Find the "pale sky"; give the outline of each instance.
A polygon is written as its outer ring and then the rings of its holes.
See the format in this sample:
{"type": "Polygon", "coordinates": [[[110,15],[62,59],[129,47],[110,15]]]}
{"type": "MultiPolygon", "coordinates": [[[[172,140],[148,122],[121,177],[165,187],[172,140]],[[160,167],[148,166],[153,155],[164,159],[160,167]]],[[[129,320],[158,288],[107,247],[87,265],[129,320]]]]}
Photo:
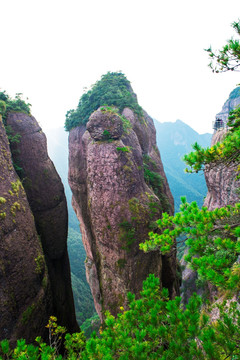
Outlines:
{"type": "Polygon", "coordinates": [[[212,122],[230,93],[240,81],[240,73],[213,74],[208,67],[209,59],[204,49],[212,45],[213,49],[221,48],[235,33],[230,24],[240,18],[240,0],[164,0],[120,0],[20,0],[1,1],[1,23],[0,88],[13,96],[18,92],[22,92],[32,105],[32,113],[40,123],[43,129],[63,126],[67,110],[76,108],[84,87],[88,88],[98,80],[108,71],[123,71],[131,83],[140,104],[151,116],[162,122],[180,119],[200,133],[212,131],[212,122]]]}

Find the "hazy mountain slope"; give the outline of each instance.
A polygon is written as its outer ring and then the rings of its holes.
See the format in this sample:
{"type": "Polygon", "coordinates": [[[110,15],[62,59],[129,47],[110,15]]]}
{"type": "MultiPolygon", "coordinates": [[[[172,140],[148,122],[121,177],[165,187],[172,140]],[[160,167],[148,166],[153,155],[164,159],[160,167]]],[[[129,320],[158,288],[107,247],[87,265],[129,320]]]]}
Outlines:
{"type": "Polygon", "coordinates": [[[191,151],[192,149],[191,145],[196,142],[205,147],[210,145],[211,138],[211,134],[208,133],[200,135],[189,126],[180,120],[173,123],[169,122],[161,123],[156,120],[154,122],[157,133],[157,144],[160,151],[166,174],[175,203],[175,210],[178,210],[180,203],[180,196],[186,196],[188,201],[197,201],[198,205],[202,206],[205,195],[206,197],[207,189],[205,179],[203,174],[187,174],[183,171],[186,168],[185,163],[181,160],[183,155],[191,151]]]}

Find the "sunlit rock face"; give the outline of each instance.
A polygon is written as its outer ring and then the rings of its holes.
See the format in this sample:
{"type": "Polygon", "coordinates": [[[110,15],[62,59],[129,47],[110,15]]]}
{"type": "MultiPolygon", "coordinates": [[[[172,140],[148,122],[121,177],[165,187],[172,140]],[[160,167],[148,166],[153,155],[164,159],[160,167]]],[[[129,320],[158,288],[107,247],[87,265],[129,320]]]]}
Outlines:
{"type": "Polygon", "coordinates": [[[67,208],[63,185],[59,176],[54,166],[47,153],[47,148],[46,137],[34,117],[21,113],[9,113],[7,117],[7,125],[11,127],[13,134],[20,134],[20,143],[12,143],[11,147],[13,158],[21,169],[19,173],[28,198],[29,203],[34,216],[37,231],[40,237],[45,257],[49,275],[53,300],[53,314],[57,316],[59,324],[66,326],[69,332],[78,331],[78,326],[76,322],[70,275],[70,268],[67,249],[67,240],[68,218],[67,208]]]}
{"type": "Polygon", "coordinates": [[[82,236],[87,255],[86,262],[86,272],[93,296],[96,309],[102,320],[105,309],[116,315],[119,311],[119,307],[126,306],[126,295],[129,290],[138,294],[142,286],[142,282],[149,273],[153,273],[160,278],[163,286],[168,288],[171,296],[175,295],[178,290],[176,282],[176,265],[175,254],[170,257],[164,257],[157,251],[146,254],[139,250],[139,244],[148,238],[148,233],[155,225],[154,220],[158,219],[163,211],[173,212],[173,201],[163,168],[159,152],[156,146],[155,130],[152,119],[146,114],[139,120],[132,110],[125,108],[122,114],[126,118],[125,125],[120,115],[107,109],[100,108],[90,116],[89,121],[86,126],[80,126],[71,130],[69,136],[69,181],[73,194],[73,206],[80,222],[82,236]],[[146,179],[146,169],[159,176],[158,192],[152,188],[146,179]]]}
{"type": "Polygon", "coordinates": [[[33,341],[39,335],[45,337],[47,332],[45,327],[48,321],[49,316],[53,313],[52,298],[48,273],[40,240],[36,230],[33,215],[30,208],[25,191],[20,180],[13,167],[11,158],[11,154],[4,126],[0,117],[0,165],[1,170],[0,175],[0,340],[8,338],[13,346],[18,338],[24,338],[29,342],[33,341]]]}

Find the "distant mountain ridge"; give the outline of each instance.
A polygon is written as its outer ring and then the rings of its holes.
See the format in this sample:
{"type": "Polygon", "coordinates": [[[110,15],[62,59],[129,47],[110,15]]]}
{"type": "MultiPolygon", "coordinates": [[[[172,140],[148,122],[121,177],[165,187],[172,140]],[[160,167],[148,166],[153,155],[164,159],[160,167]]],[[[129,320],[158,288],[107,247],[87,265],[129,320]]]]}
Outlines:
{"type": "Polygon", "coordinates": [[[180,200],[181,196],[186,196],[188,202],[197,201],[198,205],[202,207],[207,191],[207,189],[203,173],[195,174],[188,174],[184,172],[186,166],[182,159],[183,155],[192,151],[192,146],[195,142],[204,147],[210,146],[211,138],[212,135],[208,133],[204,134],[199,134],[188,125],[181,120],[177,120],[174,123],[170,122],[159,123],[161,122],[154,120],[157,133],[157,143],[161,156],[166,174],[175,203],[175,211],[178,211],[181,202],[180,200]]]}

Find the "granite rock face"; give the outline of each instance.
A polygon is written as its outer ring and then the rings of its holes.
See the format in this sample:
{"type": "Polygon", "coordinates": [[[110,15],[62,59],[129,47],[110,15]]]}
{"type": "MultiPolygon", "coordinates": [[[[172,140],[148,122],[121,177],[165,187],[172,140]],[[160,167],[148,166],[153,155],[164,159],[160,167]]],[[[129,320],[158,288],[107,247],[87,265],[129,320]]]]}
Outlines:
{"type": "Polygon", "coordinates": [[[53,313],[58,319],[59,324],[66,326],[69,332],[78,331],[78,326],[76,322],[70,275],[70,268],[67,249],[67,240],[68,218],[66,200],[62,183],[58,175],[52,162],[48,156],[47,149],[46,137],[34,117],[21,113],[16,113],[12,112],[7,115],[7,125],[11,127],[12,133],[21,135],[20,142],[12,144],[11,147],[14,161],[21,167],[20,174],[35,221],[37,231],[40,237],[47,265],[51,286],[53,301],[53,313]]]}
{"type": "Polygon", "coordinates": [[[140,121],[131,109],[125,108],[122,114],[125,118],[124,123],[121,116],[104,108],[100,108],[91,115],[86,127],[82,125],[71,130],[69,136],[69,181],[73,194],[73,206],[80,222],[83,242],[87,253],[86,266],[86,272],[93,296],[96,309],[102,320],[104,311],[108,309],[115,316],[119,311],[119,306],[126,306],[126,295],[129,290],[138,294],[147,275],[153,273],[160,277],[163,286],[168,288],[171,296],[175,295],[178,290],[176,278],[176,261],[175,256],[170,257],[162,256],[158,251],[146,254],[139,250],[139,244],[147,239],[150,230],[163,211],[173,212],[173,199],[164,172],[159,152],[156,146],[155,130],[152,119],[145,113],[140,121]],[[161,185],[157,196],[144,177],[144,167],[148,170],[161,178],[161,185]]]}
{"type": "Polygon", "coordinates": [[[24,188],[12,165],[11,154],[4,126],[0,116],[0,162],[1,166],[0,181],[0,340],[8,337],[13,345],[18,338],[24,338],[29,342],[33,341],[38,334],[45,337],[46,333],[45,327],[48,321],[49,316],[53,313],[52,298],[48,273],[40,240],[36,231],[34,220],[27,198],[24,188]]]}

